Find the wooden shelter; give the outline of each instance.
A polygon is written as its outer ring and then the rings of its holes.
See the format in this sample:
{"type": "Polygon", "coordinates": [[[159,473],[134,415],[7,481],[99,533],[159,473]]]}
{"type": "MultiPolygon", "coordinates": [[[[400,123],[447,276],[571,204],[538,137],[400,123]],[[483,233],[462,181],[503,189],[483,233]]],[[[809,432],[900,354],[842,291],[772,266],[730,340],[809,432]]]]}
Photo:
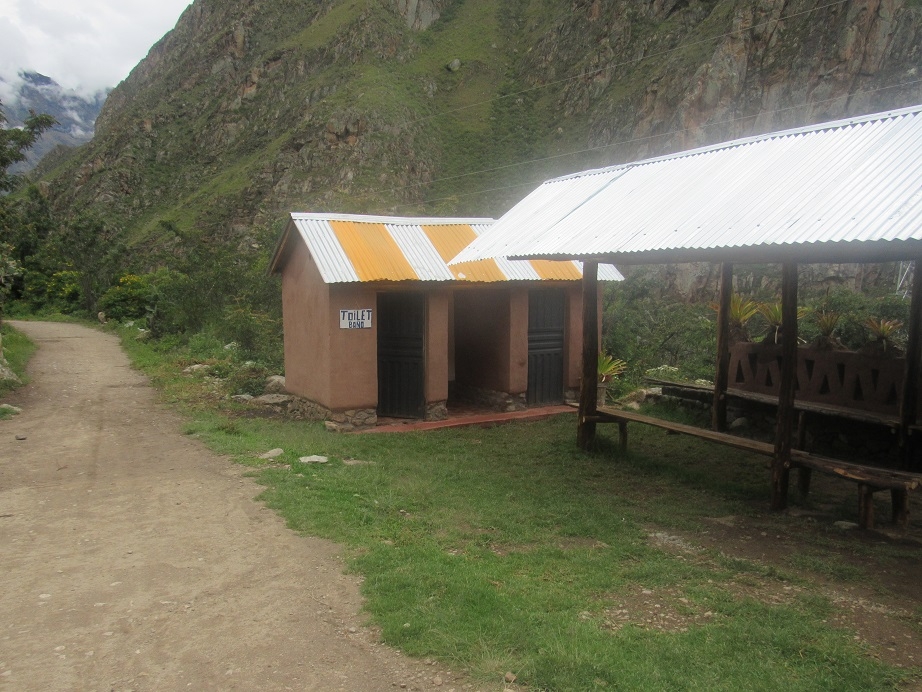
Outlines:
{"type": "MultiPolygon", "coordinates": [[[[515,258],[578,259],[583,260],[583,325],[588,333],[597,329],[595,269],[601,261],[619,265],[708,261],[722,264],[718,318],[717,360],[712,412],[712,430],[677,430],[771,455],[771,506],[777,510],[786,507],[790,467],[803,468],[802,489],[808,487],[810,470],[819,469],[859,483],[861,524],[873,524],[873,492],[891,490],[895,520],[904,524],[908,518],[908,492],[922,484],[922,470],[911,452],[918,425],[919,372],[922,332],[922,106],[752,137],[653,159],[575,174],[545,182],[453,260],[458,263],[498,255],[515,258]],[[919,270],[913,282],[908,341],[896,426],[902,452],[899,469],[883,469],[813,456],[792,447],[796,413],[798,265],[805,263],[898,261],[911,260],[919,270]],[[782,264],[782,343],[778,363],[777,426],[774,445],[745,444],[725,432],[730,357],[728,320],[734,264],[775,263],[782,264]]],[[[674,429],[686,427],[597,407],[595,388],[591,385],[597,354],[596,341],[584,339],[578,441],[583,448],[592,443],[597,422],[618,422],[625,443],[627,423],[640,421],[674,429]]]]}

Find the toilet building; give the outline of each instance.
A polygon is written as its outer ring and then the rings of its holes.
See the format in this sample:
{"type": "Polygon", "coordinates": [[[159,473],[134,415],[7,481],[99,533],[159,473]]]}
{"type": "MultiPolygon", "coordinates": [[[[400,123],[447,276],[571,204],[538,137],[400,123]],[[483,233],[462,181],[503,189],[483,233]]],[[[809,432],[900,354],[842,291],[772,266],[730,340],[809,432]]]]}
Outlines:
{"type": "MultiPolygon", "coordinates": [[[[469,402],[504,410],[562,402],[578,390],[582,341],[581,265],[577,262],[486,260],[451,266],[447,263],[494,222],[490,219],[411,218],[294,213],[284,230],[269,268],[282,276],[286,389],[305,400],[309,416],[367,425],[380,416],[437,419],[444,417],[450,402],[469,402]]],[[[599,280],[618,280],[622,278],[613,266],[602,265],[599,280]]]]}

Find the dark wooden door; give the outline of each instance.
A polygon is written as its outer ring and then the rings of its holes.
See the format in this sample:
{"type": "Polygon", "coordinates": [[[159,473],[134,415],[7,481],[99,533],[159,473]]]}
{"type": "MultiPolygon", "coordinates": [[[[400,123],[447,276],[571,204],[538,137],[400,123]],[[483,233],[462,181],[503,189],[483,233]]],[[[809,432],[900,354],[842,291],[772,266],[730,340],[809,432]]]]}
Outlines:
{"type": "Polygon", "coordinates": [[[541,289],[529,291],[528,360],[528,372],[527,401],[528,405],[559,403],[563,401],[563,368],[566,304],[564,291],[560,289],[541,289]]]}
{"type": "Polygon", "coordinates": [[[425,417],[425,321],[426,315],[424,295],[415,293],[383,293],[378,296],[378,416],[420,418],[425,417]]]}

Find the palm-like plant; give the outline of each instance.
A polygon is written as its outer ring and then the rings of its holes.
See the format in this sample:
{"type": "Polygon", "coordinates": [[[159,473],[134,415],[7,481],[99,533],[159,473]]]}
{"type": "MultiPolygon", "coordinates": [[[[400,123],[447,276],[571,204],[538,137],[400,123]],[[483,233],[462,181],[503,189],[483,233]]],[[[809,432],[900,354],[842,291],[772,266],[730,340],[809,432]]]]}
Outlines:
{"type": "Polygon", "coordinates": [[[838,312],[825,309],[820,309],[813,312],[812,317],[819,331],[819,335],[815,340],[813,344],[815,347],[828,349],[835,348],[842,348],[842,344],[834,334],[841,314],[838,312]]]}
{"type": "MultiPolygon", "coordinates": [[[[767,329],[765,341],[771,340],[774,343],[779,343],[783,319],[782,303],[779,301],[772,303],[762,303],[758,305],[758,311],[766,323],[767,329]]],[[[810,312],[809,308],[803,307],[798,307],[797,312],[797,318],[801,319],[810,312]]]]}
{"type": "Polygon", "coordinates": [[[894,339],[898,331],[903,325],[902,321],[896,319],[876,318],[870,317],[865,321],[864,325],[871,333],[873,339],[873,343],[883,351],[886,352],[889,346],[891,350],[894,346],[894,339]]]}
{"type": "Polygon", "coordinates": [[[597,370],[598,376],[598,381],[600,384],[609,382],[615,377],[623,373],[627,367],[627,363],[621,359],[617,359],[610,355],[606,354],[599,354],[597,370]]]}
{"type": "MultiPolygon", "coordinates": [[[[747,323],[758,313],[759,307],[758,303],[747,297],[744,297],[737,293],[733,293],[731,297],[728,321],[731,342],[746,342],[751,340],[750,336],[747,329],[747,323]]],[[[712,310],[719,311],[719,307],[717,303],[711,303],[710,306],[712,310]]]]}
{"type": "Polygon", "coordinates": [[[822,336],[827,337],[831,337],[836,327],[840,317],[840,313],[823,309],[814,312],[814,320],[822,336]]]}

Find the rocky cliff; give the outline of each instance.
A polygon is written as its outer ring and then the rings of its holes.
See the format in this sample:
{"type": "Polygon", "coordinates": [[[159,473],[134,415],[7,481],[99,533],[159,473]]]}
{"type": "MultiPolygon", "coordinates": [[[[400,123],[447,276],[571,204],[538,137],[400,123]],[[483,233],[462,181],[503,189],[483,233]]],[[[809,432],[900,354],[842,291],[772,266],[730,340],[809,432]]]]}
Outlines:
{"type": "Polygon", "coordinates": [[[245,236],[252,225],[276,225],[291,210],[416,214],[499,215],[545,177],[750,134],[922,102],[922,1],[902,0],[524,0],[195,0],[168,34],[109,97],[97,121],[96,139],[45,174],[55,206],[66,211],[92,206],[120,224],[131,239],[155,235],[163,225],[228,237],[245,236]]]}

